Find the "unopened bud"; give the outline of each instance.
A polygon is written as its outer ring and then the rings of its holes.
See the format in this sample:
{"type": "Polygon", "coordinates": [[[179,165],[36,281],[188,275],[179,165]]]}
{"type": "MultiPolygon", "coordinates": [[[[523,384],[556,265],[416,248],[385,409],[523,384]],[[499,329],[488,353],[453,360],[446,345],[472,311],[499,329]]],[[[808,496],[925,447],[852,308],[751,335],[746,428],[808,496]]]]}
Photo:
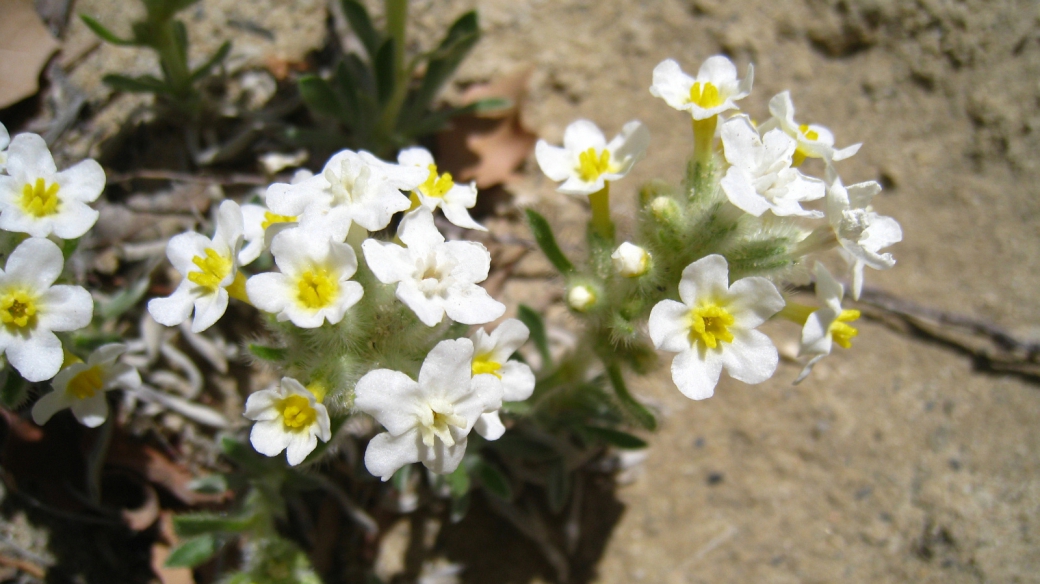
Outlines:
{"type": "Polygon", "coordinates": [[[573,309],[580,312],[585,312],[596,303],[597,298],[594,290],[590,287],[586,285],[576,285],[570,289],[567,295],[567,301],[569,306],[573,309]]]}
{"type": "Polygon", "coordinates": [[[655,219],[661,222],[669,222],[674,221],[678,216],[680,211],[677,202],[668,196],[658,196],[650,204],[651,211],[655,219]]]}
{"type": "Polygon", "coordinates": [[[611,257],[614,269],[618,273],[622,276],[628,278],[635,278],[643,275],[649,270],[651,259],[650,254],[644,249],[628,242],[624,242],[612,253],[611,257]]]}

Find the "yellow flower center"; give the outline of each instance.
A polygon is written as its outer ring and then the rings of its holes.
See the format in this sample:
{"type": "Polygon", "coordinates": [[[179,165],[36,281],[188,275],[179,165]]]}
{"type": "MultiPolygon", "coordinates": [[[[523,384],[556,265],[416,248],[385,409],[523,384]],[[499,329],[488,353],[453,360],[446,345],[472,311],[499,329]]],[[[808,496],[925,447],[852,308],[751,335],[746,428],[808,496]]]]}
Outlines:
{"type": "Polygon", "coordinates": [[[420,431],[424,445],[430,448],[434,446],[435,438],[440,438],[446,447],[454,446],[455,442],[450,430],[450,426],[462,428],[466,427],[466,420],[460,416],[454,414],[453,407],[449,405],[435,409],[431,405],[431,422],[428,424],[424,423],[420,423],[420,431]],[[438,411],[438,409],[444,409],[444,412],[438,411]]]}
{"type": "Polygon", "coordinates": [[[851,309],[847,309],[842,311],[835,321],[829,326],[829,331],[832,336],[833,341],[843,348],[847,349],[851,347],[851,339],[858,335],[858,329],[846,323],[854,321],[860,318],[861,314],[860,310],[851,309]]]}
{"type": "Polygon", "coordinates": [[[211,248],[205,248],[205,257],[195,256],[192,261],[194,265],[201,270],[187,273],[187,279],[196,284],[215,291],[230,272],[233,264],[231,258],[222,256],[211,248]]]}
{"type": "Polygon", "coordinates": [[[734,337],[729,328],[735,321],[734,317],[722,306],[712,301],[701,305],[691,310],[689,314],[690,322],[690,330],[689,334],[691,343],[701,342],[708,348],[716,349],[719,341],[732,342],[734,337]]]}
{"type": "Polygon", "coordinates": [[[338,294],[339,288],[338,282],[330,275],[328,270],[322,269],[304,271],[297,282],[298,292],[298,300],[301,304],[310,309],[318,309],[326,307],[333,302],[338,294]]]}
{"type": "Polygon", "coordinates": [[[287,429],[297,431],[303,430],[315,423],[317,416],[317,412],[310,404],[309,400],[305,397],[298,395],[291,395],[281,401],[278,407],[281,411],[284,425],[287,429]]]}
{"type": "Polygon", "coordinates": [[[431,163],[428,167],[430,172],[425,182],[420,185],[418,189],[424,196],[438,198],[442,198],[454,185],[453,177],[450,173],[438,174],[438,170],[436,164],[431,163]]]}
{"type": "MultiPolygon", "coordinates": [[[[793,156],[792,166],[800,166],[807,157],[811,157],[810,153],[804,149],[799,144],[793,156]]],[[[818,140],[819,136],[818,132],[811,130],[807,124],[803,124],[799,126],[799,131],[805,140],[814,141],[818,140]]]]}
{"type": "Polygon", "coordinates": [[[499,363],[491,360],[491,355],[489,354],[476,356],[473,360],[472,365],[472,375],[485,374],[491,374],[501,379],[501,374],[499,372],[503,366],[499,363]]]}
{"type": "Polygon", "coordinates": [[[722,105],[723,101],[716,86],[710,82],[694,82],[690,90],[689,101],[705,109],[710,109],[722,105]]]}
{"type": "Polygon", "coordinates": [[[74,375],[69,381],[66,387],[66,392],[70,395],[78,399],[87,399],[93,397],[97,392],[103,388],[103,375],[100,366],[93,366],[74,375]]]}
{"type": "Polygon", "coordinates": [[[35,217],[40,218],[55,214],[59,203],[58,193],[60,188],[56,182],[48,186],[44,178],[37,178],[34,184],[24,184],[22,192],[21,206],[26,213],[35,217]]]}
{"type": "Polygon", "coordinates": [[[281,215],[273,213],[269,211],[265,211],[264,216],[264,220],[261,225],[264,230],[274,224],[281,223],[289,223],[297,221],[297,217],[293,216],[281,215]]]}
{"type": "Polygon", "coordinates": [[[611,156],[608,150],[597,152],[595,148],[591,147],[583,152],[579,153],[579,164],[578,171],[580,178],[586,182],[591,182],[595,181],[603,174],[609,172],[615,172],[618,167],[611,163],[611,156]]]}
{"type": "Polygon", "coordinates": [[[309,392],[315,396],[315,400],[319,403],[322,403],[330,388],[324,380],[318,379],[308,384],[306,388],[309,392]]]}
{"type": "Polygon", "coordinates": [[[10,327],[21,329],[30,329],[35,326],[37,310],[36,302],[38,298],[24,290],[9,290],[0,297],[0,322],[10,327]]]}

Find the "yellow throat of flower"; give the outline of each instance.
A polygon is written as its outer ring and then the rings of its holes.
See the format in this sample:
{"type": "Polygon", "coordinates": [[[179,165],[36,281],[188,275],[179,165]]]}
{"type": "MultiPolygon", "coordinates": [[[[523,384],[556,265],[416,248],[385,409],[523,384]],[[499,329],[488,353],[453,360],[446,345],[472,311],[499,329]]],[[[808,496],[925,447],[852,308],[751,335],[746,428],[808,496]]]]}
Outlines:
{"type": "Polygon", "coordinates": [[[452,175],[449,173],[438,174],[438,169],[436,164],[428,164],[429,174],[425,182],[420,185],[417,190],[427,197],[442,198],[455,185],[452,175]]]}
{"type": "Polygon", "coordinates": [[[58,194],[60,188],[57,182],[47,185],[44,178],[37,178],[34,184],[23,184],[22,197],[20,203],[25,213],[31,215],[37,219],[57,213],[59,201],[58,194]]]}
{"type": "Polygon", "coordinates": [[[231,258],[222,256],[212,248],[204,249],[205,257],[195,256],[192,261],[194,265],[198,267],[200,271],[192,271],[187,274],[188,280],[211,291],[215,291],[230,272],[233,264],[231,258]]]}
{"type": "Polygon", "coordinates": [[[502,376],[500,372],[502,368],[501,364],[492,360],[490,354],[475,356],[472,363],[472,375],[485,374],[491,374],[500,379],[502,376]]]}
{"type": "Polygon", "coordinates": [[[858,329],[846,323],[854,321],[860,318],[861,314],[860,310],[850,309],[845,309],[841,313],[829,327],[829,331],[834,342],[843,348],[847,349],[851,347],[851,339],[858,336],[858,329]]]}
{"type": "Polygon", "coordinates": [[[37,311],[37,297],[26,290],[9,290],[0,295],[0,320],[3,324],[16,329],[31,329],[35,326],[37,311]]]}
{"type": "Polygon", "coordinates": [[[80,400],[94,397],[97,392],[103,388],[103,375],[100,366],[93,366],[74,375],[69,381],[66,387],[66,393],[80,400]]]}
{"type": "Polygon", "coordinates": [[[722,306],[716,302],[711,301],[700,305],[690,311],[689,315],[690,323],[690,330],[689,334],[691,343],[694,344],[698,341],[702,342],[705,347],[713,349],[718,346],[719,341],[732,342],[734,337],[729,328],[735,321],[734,317],[722,306]]]}
{"type": "Polygon", "coordinates": [[[339,291],[338,281],[331,275],[328,270],[315,268],[304,272],[300,276],[297,282],[298,296],[298,301],[307,308],[315,310],[323,308],[333,303],[337,296],[339,291]]]}
{"type": "Polygon", "coordinates": [[[693,83],[690,90],[689,101],[704,109],[710,109],[722,105],[724,101],[720,95],[717,87],[710,82],[698,82],[693,83]]]}
{"type": "Polygon", "coordinates": [[[605,149],[598,152],[595,148],[591,147],[585,151],[579,153],[579,165],[577,169],[579,175],[584,182],[595,182],[602,174],[610,172],[616,172],[619,168],[611,162],[611,155],[609,151],[605,149]]]}
{"type": "MultiPolygon", "coordinates": [[[[810,153],[807,151],[799,144],[794,153],[792,162],[792,166],[799,166],[804,162],[806,158],[811,157],[810,153]]],[[[819,139],[819,133],[810,129],[808,125],[803,124],[799,126],[799,133],[808,141],[815,141],[819,139]]]]}
{"type": "Polygon", "coordinates": [[[431,414],[432,418],[429,424],[420,423],[419,428],[423,443],[429,448],[433,447],[435,443],[435,438],[440,438],[446,447],[454,446],[455,441],[450,431],[451,426],[462,428],[466,427],[466,420],[454,413],[452,406],[442,408],[448,411],[441,412],[431,407],[431,414]]]}
{"type": "Polygon", "coordinates": [[[265,211],[264,216],[264,220],[261,225],[264,230],[265,230],[274,224],[283,223],[291,223],[297,221],[297,217],[293,216],[281,215],[273,213],[269,211],[265,211]]]}
{"type": "Polygon", "coordinates": [[[310,405],[310,401],[305,397],[298,395],[291,395],[281,401],[278,407],[282,416],[284,425],[288,430],[295,431],[301,431],[306,429],[316,422],[317,414],[316,410],[310,405]]]}

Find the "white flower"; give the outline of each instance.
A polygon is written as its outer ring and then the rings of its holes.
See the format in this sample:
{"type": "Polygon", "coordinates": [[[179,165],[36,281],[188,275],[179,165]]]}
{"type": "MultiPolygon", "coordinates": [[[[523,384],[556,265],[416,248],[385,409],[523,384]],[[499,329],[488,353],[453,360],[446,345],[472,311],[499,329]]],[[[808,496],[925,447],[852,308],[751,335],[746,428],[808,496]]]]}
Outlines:
{"type": "Polygon", "coordinates": [[[654,96],[664,99],[668,105],[678,110],[690,112],[694,120],[705,120],[730,109],[740,109],[734,102],[745,97],[750,93],[753,82],[753,66],[749,64],[746,76],[743,80],[738,80],[736,68],[730,60],[723,56],[711,56],[700,67],[696,79],[684,74],[676,60],[668,59],[658,64],[653,71],[653,82],[649,92],[654,96]]]}
{"type": "Polygon", "coordinates": [[[272,241],[272,252],[281,273],[264,273],[253,276],[245,283],[249,299],[258,309],[277,314],[278,321],[291,320],[295,325],[304,328],[319,328],[326,320],[332,325],[340,322],[348,309],[359,301],[363,295],[363,287],[350,279],[357,270],[357,258],[350,245],[332,241],[324,234],[309,234],[299,227],[280,232],[272,241]]]}
{"type": "Polygon", "coordinates": [[[212,326],[226,311],[229,298],[229,287],[238,296],[244,295],[244,290],[237,290],[244,282],[238,271],[238,254],[243,236],[243,219],[240,207],[233,201],[228,200],[221,204],[217,213],[215,234],[212,239],[195,232],[186,232],[171,238],[167,246],[167,255],[172,265],[185,277],[170,297],[152,299],[148,304],[148,309],[155,321],[167,326],[175,326],[189,319],[194,308],[193,332],[200,332],[212,326]]]}
{"type": "Polygon", "coordinates": [[[356,223],[367,230],[376,231],[386,227],[394,213],[408,209],[411,203],[400,191],[416,189],[428,177],[428,170],[387,163],[366,152],[356,152],[344,150],[331,157],[322,172],[297,184],[274,184],[269,187],[266,198],[267,205],[275,214],[299,217],[301,227],[309,231],[321,230],[329,234],[336,241],[344,241],[352,223],[356,223]]]}
{"type": "Polygon", "coordinates": [[[262,205],[246,204],[241,206],[243,218],[243,234],[244,244],[238,254],[239,265],[246,265],[256,260],[264,250],[268,249],[274,236],[284,229],[296,226],[297,217],[280,215],[274,213],[262,205]]]}
{"type": "Polygon", "coordinates": [[[0,175],[6,171],[7,159],[7,148],[10,142],[10,137],[8,131],[4,125],[0,122],[0,175]]]}
{"type": "Polygon", "coordinates": [[[607,143],[604,135],[595,124],[587,120],[577,120],[568,126],[564,134],[563,147],[555,147],[542,140],[537,143],[535,153],[540,169],[553,181],[564,181],[558,188],[559,192],[575,195],[589,195],[602,190],[608,181],[615,181],[624,177],[636,162],[643,157],[650,141],[649,129],[639,121],[632,121],[625,124],[620,134],[607,143]]]}
{"type": "MultiPolygon", "coordinates": [[[[489,375],[501,383],[503,401],[514,402],[526,400],[532,395],[535,385],[535,377],[528,364],[509,359],[529,338],[529,329],[518,319],[506,319],[489,335],[482,327],[471,337],[474,345],[474,353],[471,365],[472,376],[489,375]]],[[[476,423],[474,430],[488,440],[497,440],[505,431],[496,408],[482,414],[476,423]]]]}
{"type": "Polygon", "coordinates": [[[812,356],[795,381],[799,383],[807,377],[816,363],[825,356],[830,354],[835,343],[844,348],[851,347],[851,339],[858,335],[858,330],[848,323],[857,320],[861,314],[859,310],[851,309],[843,309],[841,304],[844,293],[844,287],[835,280],[822,264],[817,262],[815,266],[816,279],[815,290],[817,298],[824,306],[808,315],[802,330],[799,354],[812,356]]]}
{"type": "MultiPolygon", "coordinates": [[[[401,151],[398,156],[398,164],[407,167],[420,167],[428,172],[426,180],[412,191],[414,199],[423,206],[432,211],[439,207],[450,222],[460,227],[483,231],[488,230],[473,220],[468,211],[476,204],[477,196],[476,182],[472,182],[467,185],[455,183],[450,173],[439,174],[433,156],[423,147],[413,147],[401,151]]],[[[412,207],[419,206],[413,201],[412,207]]]]}
{"type": "Polygon", "coordinates": [[[362,377],[356,385],[355,407],[374,417],[387,431],[374,437],[369,444],[365,454],[365,463],[368,471],[386,481],[403,465],[420,462],[434,472],[444,474],[453,472],[464,457],[469,433],[483,412],[499,409],[501,404],[502,385],[490,375],[471,375],[474,346],[470,340],[466,338],[439,342],[427,356],[415,381],[403,373],[386,369],[373,370],[362,377]]]}
{"type": "Polygon", "coordinates": [[[704,399],[712,396],[723,368],[734,378],[749,384],[759,383],[771,377],[778,363],[777,349],[766,335],[754,329],[784,307],[784,300],[770,280],[759,277],[747,277],[729,285],[727,263],[724,257],[713,254],[691,263],[683,272],[678,291],[682,302],[663,300],[652,309],[649,321],[649,334],[658,349],[677,353],[671,367],[673,381],[684,395],[693,399],[704,399]]]}
{"type": "Polygon", "coordinates": [[[651,263],[651,256],[645,249],[629,242],[623,242],[611,255],[612,264],[615,270],[622,276],[628,278],[635,278],[643,275],[649,270],[651,263]]]}
{"type": "Polygon", "coordinates": [[[399,229],[399,238],[407,247],[371,239],[364,241],[362,247],[367,264],[379,281],[385,284],[398,283],[395,296],[411,309],[425,325],[434,326],[441,322],[445,313],[452,320],[466,324],[481,324],[495,320],[505,312],[505,306],[492,298],[485,290],[475,284],[487,278],[490,266],[490,254],[481,243],[465,241],[446,241],[434,225],[432,214],[428,209],[421,207],[409,213],[402,219],[399,229]]]}
{"type": "Polygon", "coordinates": [[[331,424],[328,412],[324,405],[318,402],[313,394],[293,378],[283,377],[278,387],[255,392],[247,399],[244,416],[255,422],[250,434],[250,441],[256,451],[267,456],[275,456],[286,450],[288,464],[295,466],[302,462],[316,447],[318,437],[324,442],[331,440],[331,424]]]}
{"type": "Polygon", "coordinates": [[[844,187],[832,168],[828,166],[828,179],[831,183],[827,190],[826,207],[826,216],[833,232],[842,248],[850,265],[853,281],[852,297],[858,300],[862,287],[862,273],[864,265],[878,270],[891,268],[896,262],[890,253],[880,253],[880,250],[902,240],[901,227],[895,219],[877,214],[870,205],[870,200],[882,190],[878,182],[870,181],[844,187]]]}
{"type": "Polygon", "coordinates": [[[33,382],[46,380],[58,373],[63,361],[63,351],[60,339],[51,331],[72,331],[89,325],[93,311],[93,302],[89,293],[80,286],[52,285],[62,273],[64,261],[62,253],[56,244],[47,239],[34,237],[21,242],[9,256],[4,270],[0,270],[0,351],[5,352],[10,364],[27,380],[33,382]]]}
{"type": "Polygon", "coordinates": [[[6,154],[6,169],[9,176],[0,176],[0,229],[25,233],[35,237],[46,237],[53,234],[62,239],[72,239],[80,237],[94,225],[100,213],[86,204],[96,200],[105,187],[105,175],[100,165],[92,159],[87,159],[61,172],[57,172],[56,166],[43,138],[35,134],[21,134],[12,139],[6,154]]]}
{"type": "Polygon", "coordinates": [[[89,355],[86,362],[76,362],[61,370],[52,381],[53,391],[41,397],[32,407],[32,416],[35,423],[42,426],[58,411],[69,407],[79,423],[92,428],[100,426],[107,419],[108,407],[104,392],[113,389],[135,389],[141,386],[141,379],[137,370],[129,365],[116,361],[127,349],[127,345],[115,343],[101,346],[89,355]]]}
{"type": "Polygon", "coordinates": [[[719,184],[732,204],[757,217],[768,211],[778,216],[822,217],[823,213],[801,209],[800,202],[819,199],[825,196],[825,183],[818,179],[806,177],[791,165],[796,146],[796,141],[779,129],[770,130],[761,136],[746,116],[735,116],[721,126],[721,137],[726,159],[731,165],[719,184]]]}
{"type": "Polygon", "coordinates": [[[800,165],[807,158],[820,158],[830,161],[839,161],[850,157],[857,153],[862,144],[855,144],[839,150],[834,149],[834,135],[825,127],[814,124],[798,124],[794,118],[794,107],[788,90],[776,95],[770,100],[769,107],[770,112],[773,117],[765,123],[761,125],[760,130],[766,132],[774,128],[779,128],[797,141],[797,146],[794,156],[794,166],[800,165]]]}

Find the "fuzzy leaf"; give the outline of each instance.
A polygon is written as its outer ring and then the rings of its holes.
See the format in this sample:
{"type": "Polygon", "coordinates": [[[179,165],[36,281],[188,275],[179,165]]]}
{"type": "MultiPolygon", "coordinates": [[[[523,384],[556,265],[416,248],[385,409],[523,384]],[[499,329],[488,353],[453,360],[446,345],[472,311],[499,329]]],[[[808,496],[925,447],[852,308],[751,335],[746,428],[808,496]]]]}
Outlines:
{"type": "Polygon", "coordinates": [[[139,44],[133,39],[124,39],[119,37],[107,29],[97,20],[85,14],[80,14],[81,20],[99,37],[103,40],[111,44],[119,46],[133,46],[139,44]]]}
{"type": "Polygon", "coordinates": [[[553,513],[559,513],[565,508],[570,497],[571,483],[570,476],[561,458],[556,463],[551,466],[547,478],[547,496],[550,509],[553,513]]]}
{"type": "Polygon", "coordinates": [[[28,383],[16,372],[11,367],[6,367],[0,374],[3,378],[2,385],[0,385],[0,406],[10,410],[14,410],[23,404],[28,396],[28,383]]]}
{"type": "Polygon", "coordinates": [[[191,513],[174,516],[173,521],[175,532],[182,537],[189,537],[214,533],[238,533],[249,529],[253,527],[255,517],[251,515],[228,516],[209,513],[191,513]]]}
{"type": "Polygon", "coordinates": [[[622,431],[596,426],[585,426],[583,429],[585,433],[594,438],[600,440],[618,448],[625,449],[641,449],[647,447],[647,442],[640,438],[622,431]]]}
{"type": "Polygon", "coordinates": [[[494,495],[504,500],[511,500],[513,493],[508,479],[497,467],[483,460],[479,460],[474,466],[473,471],[477,476],[485,489],[494,495]]]}
{"type": "Polygon", "coordinates": [[[300,78],[298,82],[298,89],[301,97],[307,107],[313,112],[321,116],[342,118],[342,107],[334,91],[327,81],[316,75],[307,75],[300,78]]]}
{"type": "Polygon", "coordinates": [[[287,354],[285,349],[282,348],[272,347],[252,343],[248,345],[249,351],[258,358],[265,361],[274,362],[281,362],[285,360],[287,354]]]}
{"type": "Polygon", "coordinates": [[[387,39],[379,49],[373,61],[373,69],[375,74],[376,88],[376,95],[379,103],[384,104],[388,101],[393,93],[396,82],[395,59],[395,47],[393,39],[387,39]]]}
{"type": "Polygon", "coordinates": [[[373,59],[379,49],[382,40],[382,36],[374,27],[367,11],[363,4],[354,0],[342,0],[342,5],[343,11],[351,27],[357,35],[365,48],[370,59],[373,59]]]}
{"type": "Polygon", "coordinates": [[[206,534],[188,540],[179,546],[172,550],[166,561],[166,567],[178,567],[193,568],[203,563],[213,556],[218,550],[217,538],[212,534],[206,534]]]}
{"type": "Polygon", "coordinates": [[[614,387],[615,393],[621,405],[630,416],[645,429],[652,431],[656,430],[657,424],[655,416],[643,405],[636,400],[629,392],[623,378],[620,368],[617,364],[609,364],[607,370],[611,384],[614,387]]]}
{"type": "Polygon", "coordinates": [[[207,76],[213,68],[224,61],[230,52],[231,48],[231,41],[225,41],[211,58],[196,69],[191,75],[191,80],[196,81],[207,76]]]}
{"type": "Polygon", "coordinates": [[[480,38],[478,17],[474,10],[464,14],[455,21],[438,47],[428,58],[427,70],[412,102],[408,115],[409,119],[418,119],[425,112],[429,110],[432,103],[441,89],[480,38]]]}
{"type": "Polygon", "coordinates": [[[135,282],[106,301],[99,304],[99,314],[104,321],[109,321],[121,315],[137,304],[147,291],[150,284],[150,280],[147,276],[135,282]]]}
{"type": "Polygon", "coordinates": [[[518,319],[530,330],[530,339],[535,345],[542,359],[542,371],[546,371],[550,368],[552,361],[544,320],[538,312],[526,305],[522,304],[518,308],[518,319]]]}
{"type": "Polygon", "coordinates": [[[449,487],[453,498],[459,498],[468,493],[471,487],[471,481],[468,470],[465,465],[460,464],[453,473],[443,476],[446,483],[449,487]]]}
{"type": "Polygon", "coordinates": [[[536,242],[547,258],[563,276],[574,272],[574,266],[559,248],[551,228],[544,217],[532,209],[525,209],[529,225],[536,242]]]}
{"type": "Polygon", "coordinates": [[[164,81],[150,75],[144,75],[137,77],[130,77],[114,74],[104,75],[102,82],[117,90],[132,93],[153,93],[157,94],[170,95],[171,91],[164,81]]]}

